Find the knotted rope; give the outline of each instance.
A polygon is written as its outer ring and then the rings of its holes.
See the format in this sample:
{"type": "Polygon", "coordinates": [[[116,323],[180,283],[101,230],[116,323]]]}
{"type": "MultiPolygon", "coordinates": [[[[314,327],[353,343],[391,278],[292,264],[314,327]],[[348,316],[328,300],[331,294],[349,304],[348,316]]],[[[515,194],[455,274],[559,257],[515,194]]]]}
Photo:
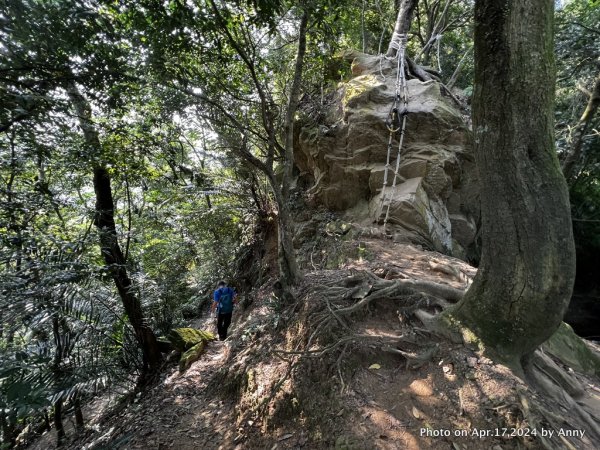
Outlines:
{"type": "MultiPolygon", "coordinates": [[[[398,49],[397,54],[397,72],[394,101],[392,105],[386,121],[386,126],[389,132],[389,137],[387,149],[387,154],[381,197],[380,216],[385,205],[386,195],[386,189],[388,186],[388,173],[390,170],[391,154],[394,135],[400,131],[396,162],[391,188],[392,194],[397,182],[400,160],[406,126],[406,121],[408,113],[408,95],[407,82],[405,74],[405,54],[407,35],[401,35],[391,43],[398,49]]],[[[386,225],[389,217],[391,202],[391,197],[387,204],[387,208],[384,220],[384,225],[386,225]]]]}

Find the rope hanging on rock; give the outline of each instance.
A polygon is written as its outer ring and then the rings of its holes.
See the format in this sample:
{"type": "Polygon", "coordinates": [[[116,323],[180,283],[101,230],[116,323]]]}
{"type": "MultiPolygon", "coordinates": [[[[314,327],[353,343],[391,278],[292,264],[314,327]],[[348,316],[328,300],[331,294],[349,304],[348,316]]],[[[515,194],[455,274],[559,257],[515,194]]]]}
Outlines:
{"type": "MultiPolygon", "coordinates": [[[[389,132],[389,137],[387,149],[387,155],[382,189],[381,194],[381,212],[382,214],[386,198],[386,190],[388,183],[388,173],[390,166],[391,153],[394,135],[399,131],[400,133],[395,169],[391,188],[393,192],[397,182],[401,153],[406,126],[406,121],[408,113],[408,92],[405,71],[405,52],[407,36],[402,34],[398,42],[397,61],[397,72],[394,101],[386,120],[386,126],[389,132]]],[[[389,217],[391,202],[391,197],[387,205],[387,209],[384,220],[384,225],[386,225],[389,217]]]]}

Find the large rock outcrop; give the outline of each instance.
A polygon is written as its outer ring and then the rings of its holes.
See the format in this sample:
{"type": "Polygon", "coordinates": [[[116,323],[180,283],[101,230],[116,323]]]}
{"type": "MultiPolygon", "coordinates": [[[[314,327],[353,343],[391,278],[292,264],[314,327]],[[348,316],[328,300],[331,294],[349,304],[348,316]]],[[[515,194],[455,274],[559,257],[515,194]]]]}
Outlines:
{"type": "Polygon", "coordinates": [[[336,99],[318,124],[307,119],[301,123],[295,154],[296,164],[311,186],[308,193],[319,203],[334,211],[346,211],[351,221],[382,224],[387,214],[387,233],[397,236],[405,236],[411,241],[423,244],[442,252],[464,257],[466,250],[473,247],[476,237],[478,215],[477,186],[468,125],[453,99],[443,95],[438,82],[407,81],[409,99],[406,131],[402,148],[396,186],[392,187],[398,149],[398,136],[394,136],[387,187],[382,192],[388,147],[389,132],[385,124],[395,97],[396,73],[394,62],[374,56],[358,54],[352,65],[353,78],[339,88],[336,99]]]}

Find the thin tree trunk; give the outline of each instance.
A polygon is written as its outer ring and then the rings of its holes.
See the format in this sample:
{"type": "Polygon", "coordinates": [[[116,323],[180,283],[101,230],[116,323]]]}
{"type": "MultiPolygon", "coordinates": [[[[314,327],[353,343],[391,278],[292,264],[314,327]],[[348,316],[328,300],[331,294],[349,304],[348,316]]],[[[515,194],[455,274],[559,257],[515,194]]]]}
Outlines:
{"type": "Polygon", "coordinates": [[[467,57],[471,52],[474,49],[471,45],[464,54],[456,67],[452,75],[446,85],[448,89],[452,89],[454,86],[467,59],[467,57]]]}
{"type": "MultiPolygon", "coordinates": [[[[61,339],[60,326],[60,318],[55,314],[52,320],[55,351],[52,368],[55,384],[57,387],[61,387],[61,370],[60,366],[64,355],[63,343],[63,339],[61,339]]],[[[62,410],[63,402],[62,398],[58,398],[54,403],[54,418],[53,418],[57,436],[57,446],[61,446],[65,436],[65,434],[62,418],[62,410]]]]}
{"type": "Polygon", "coordinates": [[[57,437],[57,446],[61,446],[64,440],[65,436],[65,432],[63,423],[62,418],[62,410],[63,402],[61,398],[55,402],[54,407],[54,423],[56,431],[57,437]]]}
{"type": "MultiPolygon", "coordinates": [[[[23,251],[23,246],[22,229],[15,215],[14,209],[10,207],[10,222],[8,225],[10,230],[14,232],[16,236],[15,243],[15,272],[20,272],[22,263],[23,251]]],[[[15,134],[13,130],[10,134],[9,142],[11,150],[10,163],[11,172],[6,184],[7,202],[10,205],[13,201],[13,185],[18,170],[15,139],[15,134]]],[[[9,337],[8,342],[11,343],[13,338],[13,332],[9,330],[9,337]]],[[[11,258],[6,258],[6,267],[9,268],[11,263],[11,258]]]]}
{"type": "Polygon", "coordinates": [[[584,139],[585,135],[589,128],[593,118],[600,104],[600,74],[595,81],[595,85],[589,99],[585,110],[579,120],[575,128],[573,141],[563,162],[562,169],[564,175],[568,182],[572,180],[577,175],[575,171],[576,164],[581,161],[584,139]]]}
{"type": "Polygon", "coordinates": [[[43,431],[47,431],[51,430],[50,417],[49,419],[48,411],[45,409],[43,413],[43,421],[44,419],[43,431]]]}
{"type": "Polygon", "coordinates": [[[85,424],[84,422],[84,418],[82,410],[81,402],[79,398],[80,397],[76,397],[74,401],[75,416],[76,422],[76,427],[79,429],[83,429],[85,424]]]}
{"type": "Polygon", "coordinates": [[[397,53],[398,45],[402,35],[407,35],[410,29],[413,17],[418,1],[419,0],[401,0],[401,2],[394,29],[386,54],[389,57],[394,57],[397,53]]]}
{"type": "Polygon", "coordinates": [[[274,194],[278,205],[279,239],[279,260],[280,272],[285,281],[291,285],[296,285],[300,277],[293,244],[293,233],[290,212],[288,206],[290,195],[290,185],[293,178],[294,156],[294,119],[298,107],[305,53],[306,49],[306,35],[308,19],[308,11],[304,9],[299,25],[298,46],[294,72],[284,124],[285,142],[285,152],[284,171],[280,195],[274,194]]]}
{"type": "Polygon", "coordinates": [[[2,429],[2,434],[3,438],[2,442],[8,444],[8,448],[13,448],[16,444],[16,436],[14,423],[11,422],[9,418],[5,415],[4,411],[0,411],[0,425],[2,429]]]}
{"type": "Polygon", "coordinates": [[[429,26],[430,28],[427,37],[426,43],[416,59],[421,64],[421,57],[424,56],[423,61],[424,64],[429,64],[430,60],[430,53],[438,39],[437,36],[443,33],[446,27],[447,18],[449,7],[453,2],[453,0],[447,0],[440,16],[436,20],[437,12],[439,9],[439,3],[437,3],[437,7],[429,15],[429,26]]]}
{"type": "MultiPolygon", "coordinates": [[[[205,198],[207,206],[208,209],[212,209],[212,205],[211,201],[210,196],[209,194],[205,194],[205,198]]],[[[204,170],[205,168],[205,160],[203,159],[200,160],[201,169],[204,170]]],[[[203,136],[203,142],[204,140],[204,134],[203,136]]],[[[205,146],[206,146],[205,142],[204,145],[205,146]]]]}
{"type": "Polygon", "coordinates": [[[448,315],[475,334],[487,348],[506,361],[518,365],[523,358],[551,336],[560,324],[571,297],[575,272],[575,254],[571,223],[568,190],[560,169],[554,146],[553,124],[555,67],[553,57],[553,0],[526,2],[514,0],[477,0],[475,6],[475,90],[473,104],[473,122],[476,161],[481,180],[482,258],[475,280],[463,299],[448,315]]]}
{"type": "MultiPolygon", "coordinates": [[[[118,241],[114,216],[114,204],[109,171],[102,165],[97,163],[93,170],[93,183],[96,199],[96,208],[95,223],[100,235],[101,254],[106,265],[109,269],[116,286],[129,320],[133,328],[139,345],[142,350],[143,356],[144,372],[153,372],[158,369],[161,361],[161,355],[155,334],[145,320],[143,314],[140,301],[133,291],[133,285],[126,268],[124,256],[118,241]]],[[[92,122],[91,109],[87,101],[81,94],[75,84],[71,82],[68,87],[68,94],[78,117],[79,123],[83,131],[87,146],[99,156],[101,151],[101,147],[98,134],[92,122]]]]}
{"type": "Polygon", "coordinates": [[[95,224],[100,233],[101,251],[106,265],[109,269],[123,303],[124,308],[143,353],[144,363],[144,370],[156,371],[161,361],[161,356],[156,337],[144,318],[140,301],[133,291],[133,285],[125,265],[125,259],[118,242],[114,217],[114,202],[112,196],[111,182],[109,173],[105,167],[95,167],[93,173],[93,182],[96,195],[96,215],[95,224]]]}
{"type": "Polygon", "coordinates": [[[362,52],[365,53],[366,51],[366,38],[365,17],[365,0],[362,0],[361,13],[361,26],[362,46],[362,52]]]}

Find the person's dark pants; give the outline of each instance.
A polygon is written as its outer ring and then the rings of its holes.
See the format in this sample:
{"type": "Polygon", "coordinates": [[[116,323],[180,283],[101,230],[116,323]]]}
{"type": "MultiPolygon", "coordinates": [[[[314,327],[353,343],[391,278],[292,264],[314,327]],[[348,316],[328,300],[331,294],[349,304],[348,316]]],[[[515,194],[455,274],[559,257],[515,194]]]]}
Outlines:
{"type": "Polygon", "coordinates": [[[227,330],[231,322],[232,316],[232,312],[228,313],[219,313],[217,320],[217,327],[218,333],[220,340],[224,340],[227,336],[227,330]]]}

